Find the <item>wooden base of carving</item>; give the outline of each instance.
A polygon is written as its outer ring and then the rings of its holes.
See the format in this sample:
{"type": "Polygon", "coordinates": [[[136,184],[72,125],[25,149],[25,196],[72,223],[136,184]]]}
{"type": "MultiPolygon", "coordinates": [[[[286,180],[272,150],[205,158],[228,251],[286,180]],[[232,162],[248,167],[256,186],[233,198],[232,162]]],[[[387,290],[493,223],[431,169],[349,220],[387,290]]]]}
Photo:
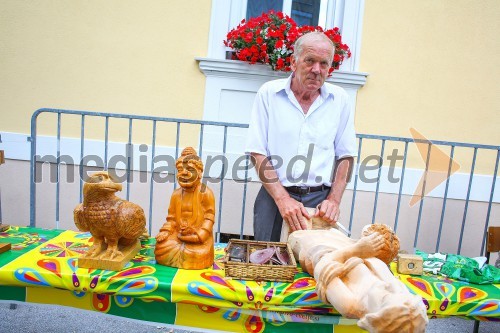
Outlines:
{"type": "Polygon", "coordinates": [[[3,232],[9,229],[10,227],[9,225],[3,224],[0,222],[0,232],[3,232]]]}
{"type": "Polygon", "coordinates": [[[125,247],[120,247],[119,249],[123,254],[123,256],[111,260],[107,259],[92,258],[88,258],[82,257],[78,258],[78,267],[85,268],[103,269],[105,270],[118,271],[124,268],[127,263],[140,251],[141,245],[139,239],[135,244],[125,247]]]}
{"type": "Polygon", "coordinates": [[[0,253],[1,253],[5,252],[11,249],[11,244],[9,243],[0,243],[0,253]]]}

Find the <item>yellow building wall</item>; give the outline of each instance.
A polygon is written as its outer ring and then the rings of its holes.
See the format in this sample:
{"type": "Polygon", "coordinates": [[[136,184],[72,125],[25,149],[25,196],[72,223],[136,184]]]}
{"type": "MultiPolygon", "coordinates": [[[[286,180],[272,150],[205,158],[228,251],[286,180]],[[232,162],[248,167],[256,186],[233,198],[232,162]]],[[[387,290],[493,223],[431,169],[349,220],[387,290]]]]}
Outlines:
{"type": "Polygon", "coordinates": [[[357,100],[356,123],[358,132],[363,133],[410,137],[409,127],[413,127],[430,139],[500,145],[500,99],[499,88],[500,66],[500,40],[498,36],[500,29],[500,0],[475,1],[471,0],[365,0],[363,28],[359,71],[370,73],[366,85],[359,92],[357,100]]]}
{"type": "MultiPolygon", "coordinates": [[[[207,55],[211,1],[119,0],[47,0],[36,2],[25,0],[0,0],[0,132],[28,133],[31,114],[38,108],[47,107],[198,119],[202,119],[205,79],[194,57],[207,55]]],[[[500,43],[497,34],[500,29],[500,2],[496,0],[475,1],[471,0],[366,0],[364,16],[359,70],[369,73],[367,84],[359,91],[356,114],[357,132],[408,137],[412,126],[430,139],[491,144],[500,144],[499,124],[500,96],[498,89],[500,43]]],[[[127,121],[114,121],[110,129],[110,140],[127,141],[127,121]]],[[[151,142],[151,126],[134,124],[134,142],[145,143],[151,142]]],[[[103,139],[103,124],[86,119],[86,138],[103,139]]],[[[55,135],[55,116],[42,116],[39,125],[39,133],[55,135]]],[[[63,119],[62,135],[78,137],[81,129],[78,122],[68,123],[63,119]]],[[[158,128],[159,145],[173,142],[173,127],[158,128]]],[[[182,134],[196,133],[198,128],[188,128],[182,134]]],[[[409,166],[422,167],[417,161],[411,161],[409,166]]]]}
{"type": "MultiPolygon", "coordinates": [[[[49,0],[39,1],[15,0],[0,0],[0,130],[6,132],[29,133],[30,117],[35,110],[44,107],[197,119],[202,118],[205,77],[199,70],[195,57],[207,55],[211,1],[188,0],[178,1],[152,0],[145,1],[117,0],[49,0]]],[[[103,138],[102,126],[93,126],[89,118],[86,137],[103,138]]],[[[79,137],[79,123],[67,125],[63,123],[63,135],[79,137]]],[[[54,122],[40,120],[39,133],[54,134],[54,122]]],[[[139,128],[133,132],[141,141],[150,142],[151,131],[143,131],[139,128]]],[[[123,133],[129,128],[123,122],[123,133]]],[[[121,126],[113,126],[114,131],[121,126]]]]}

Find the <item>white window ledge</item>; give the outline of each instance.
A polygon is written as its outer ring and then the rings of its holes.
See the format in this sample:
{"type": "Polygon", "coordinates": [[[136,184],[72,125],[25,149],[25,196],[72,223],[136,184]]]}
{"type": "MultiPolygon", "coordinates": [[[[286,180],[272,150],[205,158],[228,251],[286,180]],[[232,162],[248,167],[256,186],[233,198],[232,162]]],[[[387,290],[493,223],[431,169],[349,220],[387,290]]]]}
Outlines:
{"type": "MultiPolygon", "coordinates": [[[[242,61],[234,60],[227,60],[208,58],[199,57],[195,58],[199,63],[200,70],[208,77],[215,77],[238,78],[244,80],[250,79],[269,80],[280,78],[288,77],[290,73],[272,71],[268,65],[260,64],[250,64],[242,61]]],[[[369,73],[341,71],[333,71],[333,75],[326,80],[328,82],[345,87],[353,88],[357,90],[365,85],[368,74],[369,73]]]]}

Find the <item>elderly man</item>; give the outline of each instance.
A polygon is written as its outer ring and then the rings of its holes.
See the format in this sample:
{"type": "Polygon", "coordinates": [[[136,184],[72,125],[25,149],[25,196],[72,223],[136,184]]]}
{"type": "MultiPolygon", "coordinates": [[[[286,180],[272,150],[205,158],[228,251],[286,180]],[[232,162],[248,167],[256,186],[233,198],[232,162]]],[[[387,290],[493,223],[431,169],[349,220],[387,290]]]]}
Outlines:
{"type": "Polygon", "coordinates": [[[304,207],[317,207],[317,215],[334,225],[339,218],[341,199],[352,170],[353,158],[357,154],[353,114],[348,102],[348,95],[342,88],[325,83],[334,55],[334,43],[321,32],[310,32],[299,38],[295,43],[294,54],[291,59],[292,75],[287,79],[281,79],[268,82],[259,89],[253,107],[246,147],[246,153],[250,154],[263,186],[259,192],[254,205],[254,235],[256,240],[271,241],[279,241],[283,220],[287,222],[292,231],[306,229],[305,218],[311,218],[304,207]]]}

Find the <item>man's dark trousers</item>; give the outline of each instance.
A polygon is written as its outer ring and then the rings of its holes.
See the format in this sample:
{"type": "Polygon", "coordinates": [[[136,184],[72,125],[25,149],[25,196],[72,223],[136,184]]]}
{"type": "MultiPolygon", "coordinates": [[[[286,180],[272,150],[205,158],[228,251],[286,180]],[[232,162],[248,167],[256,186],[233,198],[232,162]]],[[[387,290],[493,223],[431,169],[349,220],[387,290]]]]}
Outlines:
{"type": "MultiPolygon", "coordinates": [[[[282,225],[283,219],[276,204],[265,188],[262,186],[256,198],[254,206],[254,234],[255,240],[264,241],[280,241],[282,225]]],[[[310,207],[314,208],[324,200],[325,200],[329,192],[329,188],[321,191],[313,192],[302,195],[289,192],[290,196],[294,199],[302,203],[306,207],[310,207]]]]}

